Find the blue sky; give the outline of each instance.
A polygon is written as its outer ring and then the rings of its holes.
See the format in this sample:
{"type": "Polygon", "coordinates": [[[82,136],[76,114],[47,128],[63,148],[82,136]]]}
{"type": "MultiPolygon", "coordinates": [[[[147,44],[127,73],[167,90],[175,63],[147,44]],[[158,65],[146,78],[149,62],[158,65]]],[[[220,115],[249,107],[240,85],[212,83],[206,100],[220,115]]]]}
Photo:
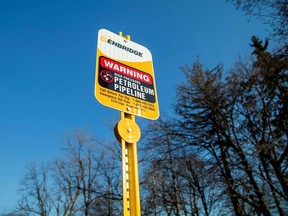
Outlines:
{"type": "MultiPolygon", "coordinates": [[[[48,161],[62,154],[60,148],[63,143],[63,137],[72,130],[86,128],[99,139],[114,141],[113,130],[109,127],[115,125],[119,118],[119,112],[101,105],[96,100],[94,96],[95,61],[98,29],[105,28],[117,34],[121,31],[131,36],[131,40],[148,48],[152,54],[159,101],[160,115],[164,116],[173,114],[173,102],[175,98],[175,88],[184,78],[179,70],[179,66],[191,65],[199,55],[204,66],[211,68],[222,62],[226,71],[230,68],[239,56],[247,56],[251,51],[249,45],[251,35],[257,35],[264,38],[267,34],[263,25],[253,18],[249,23],[246,16],[224,0],[170,0],[162,1],[112,0],[108,1],[86,0],[53,0],[47,1],[25,0],[0,0],[0,162],[0,213],[13,207],[17,200],[17,193],[20,178],[25,174],[25,164],[34,161],[38,163],[48,161]]],[[[140,126],[147,124],[150,120],[136,118],[140,126]]]]}

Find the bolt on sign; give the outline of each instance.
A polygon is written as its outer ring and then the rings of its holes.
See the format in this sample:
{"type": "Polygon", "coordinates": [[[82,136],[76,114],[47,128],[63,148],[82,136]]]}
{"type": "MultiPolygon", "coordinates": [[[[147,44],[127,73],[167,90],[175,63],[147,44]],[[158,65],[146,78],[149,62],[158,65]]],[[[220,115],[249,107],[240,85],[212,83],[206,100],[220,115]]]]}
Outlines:
{"type": "Polygon", "coordinates": [[[100,29],[98,33],[98,38],[96,64],[95,89],[95,97],[100,103],[106,106],[117,110],[149,119],[156,120],[159,116],[159,111],[155,80],[151,53],[148,49],[132,41],[128,40],[123,37],[104,29],[100,29]]]}

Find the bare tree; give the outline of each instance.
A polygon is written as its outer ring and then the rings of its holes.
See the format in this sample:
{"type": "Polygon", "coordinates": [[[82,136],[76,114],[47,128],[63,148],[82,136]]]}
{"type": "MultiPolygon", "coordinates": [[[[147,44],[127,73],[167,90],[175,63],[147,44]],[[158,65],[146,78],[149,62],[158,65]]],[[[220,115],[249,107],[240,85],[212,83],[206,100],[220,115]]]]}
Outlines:
{"type": "Polygon", "coordinates": [[[121,155],[119,145],[118,143],[114,143],[114,145],[109,144],[109,146],[103,145],[104,149],[98,157],[94,159],[99,167],[99,173],[101,177],[100,184],[101,190],[101,194],[95,199],[93,203],[92,208],[93,215],[105,215],[111,216],[116,215],[120,215],[122,211],[122,189],[121,168],[122,170],[121,163],[121,159],[119,156],[121,155]],[[109,160],[106,159],[109,158],[109,160]]]}
{"type": "Polygon", "coordinates": [[[51,212],[52,207],[51,196],[49,192],[48,183],[48,167],[43,164],[38,167],[35,163],[31,163],[31,164],[27,166],[28,173],[22,178],[20,183],[21,185],[20,193],[22,194],[22,198],[18,203],[18,208],[17,208],[19,212],[25,212],[29,214],[39,215],[44,216],[48,216],[51,212]]]}
{"type": "Polygon", "coordinates": [[[279,38],[287,47],[288,31],[288,7],[287,0],[226,0],[231,2],[235,5],[237,9],[240,9],[246,12],[247,15],[254,16],[258,17],[264,21],[264,22],[272,27],[272,36],[275,37],[279,38]]]}
{"type": "Polygon", "coordinates": [[[164,214],[171,215],[208,215],[215,214],[216,211],[222,211],[219,196],[218,187],[214,186],[216,175],[215,168],[208,163],[201,159],[198,155],[193,153],[193,147],[181,142],[177,137],[177,133],[170,124],[161,120],[149,127],[148,133],[153,135],[146,140],[147,144],[146,149],[151,149],[151,155],[150,162],[145,168],[145,174],[142,185],[143,199],[143,215],[160,215],[164,214]]]}
{"type": "Polygon", "coordinates": [[[54,183],[53,192],[54,197],[53,204],[58,216],[59,215],[63,215],[63,216],[75,214],[80,208],[78,200],[81,192],[80,190],[79,181],[77,181],[75,170],[73,165],[68,163],[62,159],[56,159],[51,165],[51,169],[53,169],[53,173],[52,175],[54,183]]]}
{"type": "Polygon", "coordinates": [[[73,134],[65,138],[64,157],[52,161],[44,165],[38,166],[34,163],[28,167],[28,171],[20,183],[21,187],[21,198],[18,204],[17,212],[26,215],[39,215],[43,216],[54,215],[60,216],[95,215],[112,215],[118,210],[121,203],[122,197],[119,191],[121,176],[118,174],[121,173],[121,162],[112,157],[113,153],[103,147],[102,143],[97,142],[94,138],[84,131],[75,131],[73,134]],[[108,204],[108,207],[102,208],[108,204]]]}
{"type": "MultiPolygon", "coordinates": [[[[199,170],[206,170],[213,174],[214,181],[210,187],[219,199],[217,200],[229,211],[223,214],[246,215],[288,215],[287,190],[288,163],[287,158],[288,150],[287,115],[288,88],[287,83],[288,77],[287,48],[275,53],[267,52],[268,43],[264,44],[256,37],[252,37],[252,46],[254,47],[253,58],[248,62],[239,61],[227,77],[222,77],[223,69],[220,65],[211,70],[205,70],[198,59],[191,68],[187,66],[182,68],[186,81],[178,86],[178,98],[176,106],[176,118],[155,122],[150,128],[152,148],[158,161],[154,160],[146,178],[153,176],[148,183],[150,190],[149,196],[164,197],[166,202],[164,206],[166,213],[177,207],[183,193],[183,179],[191,181],[190,188],[192,197],[199,198],[197,202],[193,203],[195,215],[199,215],[199,200],[204,211],[201,215],[215,214],[215,209],[208,207],[206,198],[210,196],[199,196],[205,190],[205,184],[198,183],[207,181],[204,176],[199,176],[199,170]],[[173,194],[174,198],[167,202],[167,191],[172,190],[179,179],[182,184],[176,186],[178,192],[173,194]],[[161,184],[164,190],[157,190],[156,186],[161,184]],[[165,181],[166,172],[170,178],[169,182],[165,181]],[[181,163],[182,170],[178,168],[181,163]],[[153,180],[159,176],[158,181],[153,180]],[[169,190],[164,187],[169,185],[169,190]],[[186,160],[190,156],[190,160],[186,160]]],[[[150,206],[161,206],[158,200],[151,198],[150,206]]]]}

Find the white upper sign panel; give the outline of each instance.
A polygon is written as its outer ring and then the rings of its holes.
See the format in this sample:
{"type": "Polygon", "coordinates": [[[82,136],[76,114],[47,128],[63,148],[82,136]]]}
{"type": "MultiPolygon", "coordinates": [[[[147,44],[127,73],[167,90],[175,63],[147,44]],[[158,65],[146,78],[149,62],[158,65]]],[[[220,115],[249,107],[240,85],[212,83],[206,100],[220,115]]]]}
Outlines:
{"type": "Polygon", "coordinates": [[[98,49],[104,54],[118,60],[133,62],[140,62],[151,61],[152,57],[150,51],[146,48],[138,44],[133,42],[134,41],[126,40],[125,38],[118,35],[105,29],[100,29],[97,37],[101,40],[98,40],[98,49]]]}

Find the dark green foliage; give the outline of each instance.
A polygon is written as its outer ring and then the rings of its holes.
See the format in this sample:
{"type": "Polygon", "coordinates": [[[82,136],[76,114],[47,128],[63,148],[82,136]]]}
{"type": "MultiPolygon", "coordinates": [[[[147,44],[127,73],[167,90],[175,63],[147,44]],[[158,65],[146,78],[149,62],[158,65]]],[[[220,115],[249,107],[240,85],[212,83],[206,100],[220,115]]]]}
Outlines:
{"type": "Polygon", "coordinates": [[[169,213],[169,209],[175,209],[174,214],[180,212],[190,214],[210,215],[218,213],[224,215],[288,215],[288,181],[288,134],[287,130],[288,72],[288,62],[286,50],[283,49],[275,53],[268,52],[268,41],[263,45],[261,40],[253,36],[252,43],[254,50],[253,54],[256,58],[250,62],[243,62],[239,61],[228,75],[223,78],[223,69],[220,65],[211,70],[205,70],[198,59],[191,68],[187,66],[182,68],[187,81],[178,86],[178,96],[175,108],[177,117],[172,120],[162,120],[152,126],[150,131],[152,147],[157,153],[150,169],[162,176],[153,187],[157,188],[160,183],[165,189],[171,183],[170,189],[174,187],[176,203],[168,202],[163,203],[161,196],[163,192],[157,190],[161,195],[157,195],[157,200],[162,200],[162,204],[156,205],[167,207],[159,211],[169,213]],[[183,184],[189,190],[189,195],[198,201],[197,202],[183,203],[180,198],[184,196],[183,184]],[[166,172],[173,176],[170,183],[161,181],[164,170],[159,168],[170,162],[166,172]],[[179,163],[182,170],[191,170],[189,164],[193,164],[193,172],[179,172],[179,163]],[[207,190],[215,194],[216,200],[212,199],[207,190]],[[224,206],[227,212],[216,212],[224,206]],[[199,184],[199,182],[211,182],[207,185],[199,184]],[[200,189],[193,192],[193,188],[200,189]],[[207,209],[207,202],[211,204],[207,209]],[[189,185],[185,184],[187,180],[189,185]],[[209,179],[213,179],[212,183],[209,179]]]}

